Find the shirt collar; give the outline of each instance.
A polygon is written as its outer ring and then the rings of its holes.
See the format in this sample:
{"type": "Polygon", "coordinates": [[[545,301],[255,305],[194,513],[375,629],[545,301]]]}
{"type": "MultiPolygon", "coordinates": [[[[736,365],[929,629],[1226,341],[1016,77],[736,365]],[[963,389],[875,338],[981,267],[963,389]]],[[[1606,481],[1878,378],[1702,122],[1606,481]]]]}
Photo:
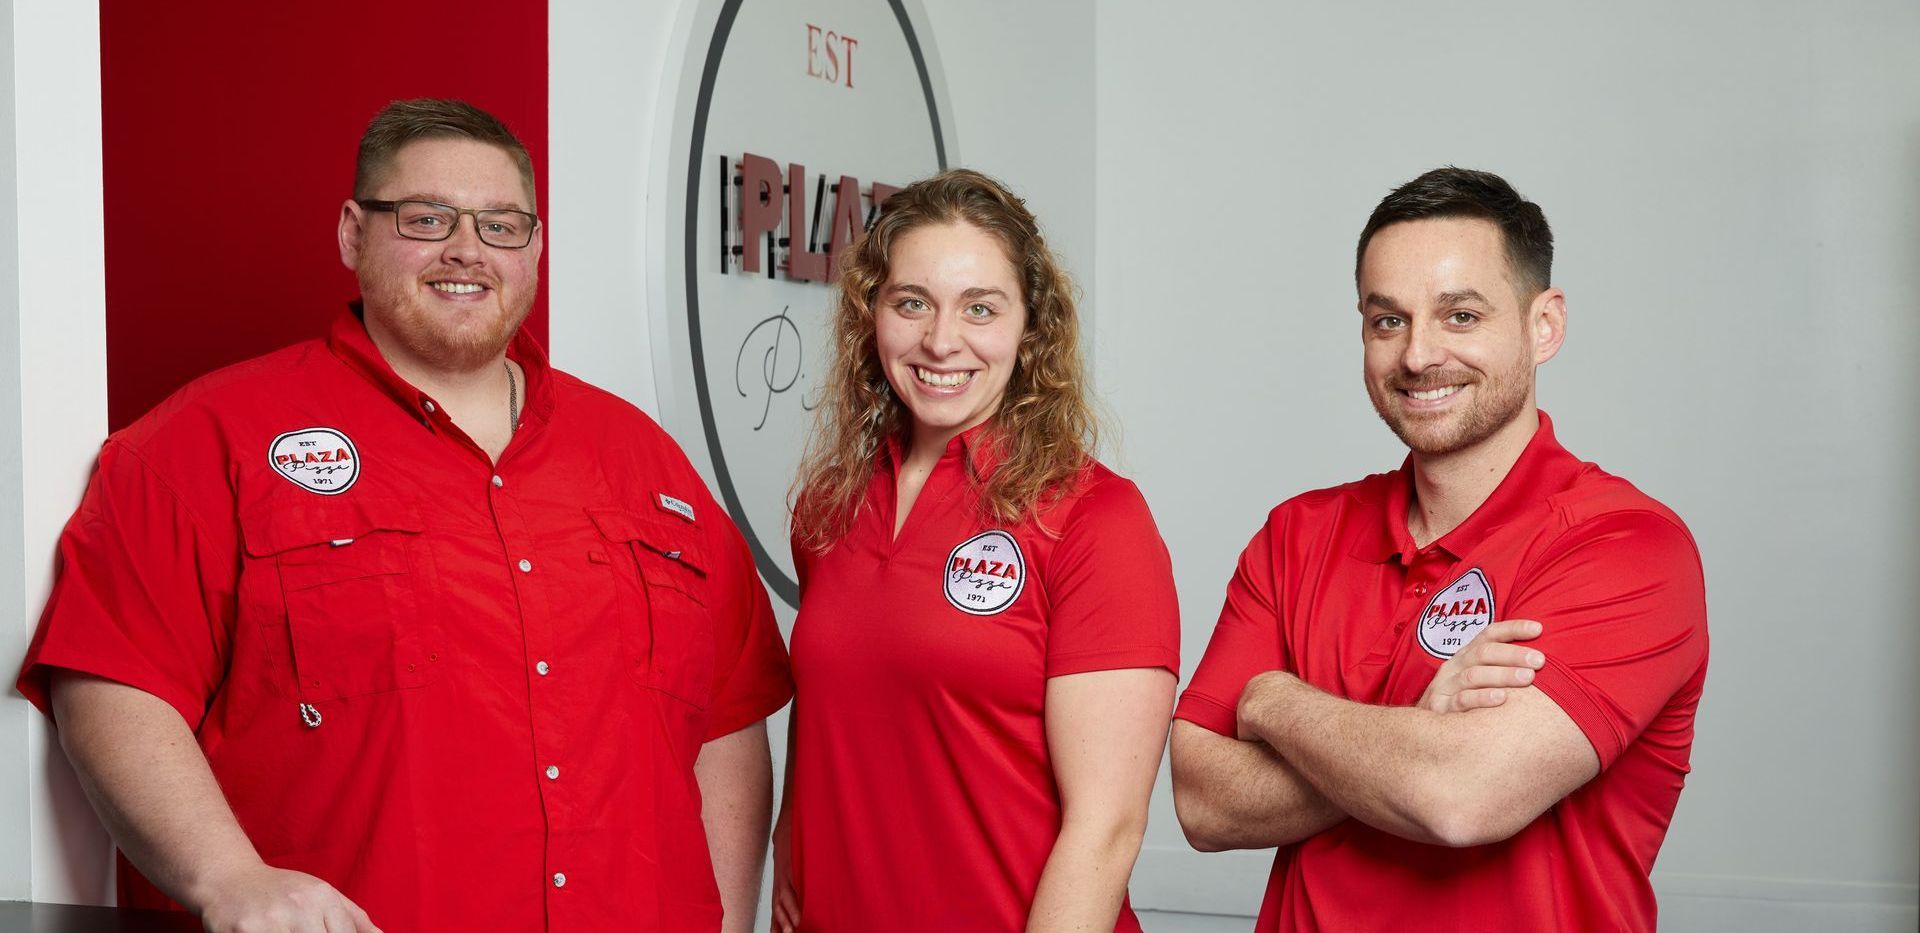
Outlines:
{"type": "MultiPolygon", "coordinates": [[[[957,435],[948,442],[940,458],[941,463],[952,460],[971,464],[974,475],[984,478],[990,475],[1003,457],[1003,445],[998,434],[990,428],[994,422],[990,419],[957,435]]],[[[897,476],[904,455],[905,443],[899,433],[887,436],[884,447],[886,463],[897,476]]]]}
{"type": "MultiPolygon", "coordinates": [[[[365,327],[362,300],[356,299],[333,320],[326,342],[329,350],[351,369],[401,406],[422,423],[433,423],[433,418],[425,406],[431,397],[400,377],[392,368],[372,340],[365,327]]],[[[508,358],[519,364],[525,376],[525,399],[521,412],[521,428],[549,420],[554,404],[551,370],[544,348],[523,328],[516,332],[506,351],[508,358]]]]}
{"type": "MultiPolygon", "coordinates": [[[[1538,412],[1539,426],[1523,452],[1491,495],[1460,525],[1428,546],[1441,548],[1457,559],[1464,556],[1496,529],[1526,514],[1548,495],[1568,487],[1584,464],[1558,444],[1549,415],[1543,410],[1538,412]]],[[[1397,471],[1384,475],[1387,495],[1376,498],[1378,513],[1366,517],[1351,553],[1357,558],[1381,564],[1398,555],[1403,564],[1411,564],[1419,552],[1406,525],[1413,494],[1413,470],[1411,454],[1397,471]]]]}

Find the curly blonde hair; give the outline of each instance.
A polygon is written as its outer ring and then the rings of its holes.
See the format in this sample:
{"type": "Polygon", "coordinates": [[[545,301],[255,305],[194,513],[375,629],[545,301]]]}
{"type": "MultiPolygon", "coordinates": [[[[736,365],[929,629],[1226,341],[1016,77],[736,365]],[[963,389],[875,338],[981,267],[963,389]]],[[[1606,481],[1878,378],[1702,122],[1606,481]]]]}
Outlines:
{"type": "Polygon", "coordinates": [[[874,299],[890,275],[890,249],[901,236],[917,228],[956,223],[969,224],[999,239],[1020,281],[1028,316],[1006,392],[988,430],[1000,462],[984,480],[972,460],[966,465],[974,482],[981,483],[981,513],[988,519],[1014,524],[1045,503],[1068,495],[1096,445],[1097,421],[1082,388],[1085,382],[1073,285],[1042,238],[1037,221],[1022,201],[996,180],[975,171],[956,168],[915,183],[889,196],[876,223],[852,245],[840,264],[838,302],[831,326],[833,356],[807,449],[792,491],[794,537],[801,546],[822,553],[848,532],[872,478],[877,453],[888,436],[902,433],[911,423],[911,414],[893,392],[877,355],[874,299]]]}

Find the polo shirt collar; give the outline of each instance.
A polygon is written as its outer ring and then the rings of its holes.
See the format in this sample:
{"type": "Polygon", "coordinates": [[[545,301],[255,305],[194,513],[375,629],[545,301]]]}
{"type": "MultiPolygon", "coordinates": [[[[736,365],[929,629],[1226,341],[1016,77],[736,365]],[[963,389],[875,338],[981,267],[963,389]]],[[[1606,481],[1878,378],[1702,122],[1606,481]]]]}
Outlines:
{"type": "MultiPolygon", "coordinates": [[[[377,348],[364,326],[362,300],[356,299],[333,320],[326,342],[329,351],[355,372],[408,411],[418,421],[429,424],[432,420],[424,405],[429,397],[397,374],[377,348]]],[[[554,404],[551,368],[544,349],[523,327],[517,331],[508,346],[506,355],[520,366],[525,376],[525,400],[521,413],[522,428],[549,420],[554,404]]]]}
{"type": "MultiPolygon", "coordinates": [[[[1557,442],[1550,416],[1543,410],[1538,412],[1539,425],[1533,437],[1496,489],[1462,524],[1428,546],[1443,549],[1457,559],[1464,556],[1493,531],[1530,511],[1546,496],[1568,487],[1583,465],[1557,442]]],[[[1385,497],[1376,498],[1377,512],[1362,519],[1364,524],[1350,553],[1357,558],[1379,564],[1397,556],[1409,566],[1419,552],[1406,525],[1413,494],[1413,465],[1410,453],[1399,469],[1383,477],[1387,487],[1385,497]]]]}
{"type": "MultiPolygon", "coordinates": [[[[998,434],[992,430],[993,420],[989,419],[951,438],[942,453],[940,461],[959,460],[964,464],[971,464],[973,475],[982,478],[989,476],[1002,459],[1003,451],[998,434]]],[[[887,464],[897,476],[904,455],[905,442],[900,433],[887,436],[884,448],[887,464]]],[[[911,430],[910,424],[905,430],[911,430]]]]}

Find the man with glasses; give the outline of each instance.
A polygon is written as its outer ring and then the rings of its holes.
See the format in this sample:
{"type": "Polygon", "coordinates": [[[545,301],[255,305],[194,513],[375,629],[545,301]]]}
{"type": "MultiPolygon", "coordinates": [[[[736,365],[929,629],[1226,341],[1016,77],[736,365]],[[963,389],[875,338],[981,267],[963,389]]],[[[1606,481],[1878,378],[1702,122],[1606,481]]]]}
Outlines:
{"type": "Polygon", "coordinates": [[[548,366],[542,348],[518,329],[533,305],[543,235],[527,151],[494,117],[458,101],[409,100],[384,108],[361,140],[354,193],[337,222],[341,258],[358,276],[362,299],[336,319],[328,336],[202,377],[107,442],[84,500],[61,540],[62,570],[17,685],[53,716],[82,783],[134,871],[121,871],[123,905],[186,907],[212,930],[721,930],[749,929],[767,832],[772,777],[763,719],[790,697],[785,652],[744,542],[677,446],[639,410],[548,366]]]}

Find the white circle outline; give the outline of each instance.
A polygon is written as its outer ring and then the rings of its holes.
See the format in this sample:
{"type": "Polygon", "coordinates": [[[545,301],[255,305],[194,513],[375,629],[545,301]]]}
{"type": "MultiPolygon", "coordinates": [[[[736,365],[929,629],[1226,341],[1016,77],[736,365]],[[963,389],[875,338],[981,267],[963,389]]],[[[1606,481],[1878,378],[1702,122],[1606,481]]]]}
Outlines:
{"type": "Polygon", "coordinates": [[[971,615],[986,616],[998,614],[1011,607],[1024,590],[1027,568],[1024,555],[1011,533],[997,528],[979,533],[965,540],[951,550],[948,557],[942,565],[940,573],[942,591],[950,605],[971,615]],[[964,549],[978,541],[990,537],[1001,537],[1013,550],[1021,574],[1014,589],[1005,601],[995,608],[983,610],[972,608],[955,599],[949,584],[949,576],[954,558],[964,549]]]}
{"type": "MultiPolygon", "coordinates": [[[[1449,654],[1441,654],[1433,648],[1429,646],[1426,633],[1426,620],[1428,614],[1441,597],[1470,577],[1478,577],[1482,588],[1485,592],[1488,605],[1488,622],[1480,626],[1480,630],[1491,624],[1496,614],[1494,593],[1490,582],[1480,568],[1476,567],[1470,569],[1438,591],[1422,610],[1417,626],[1416,639],[1426,653],[1444,662],[1451,659],[1461,648],[1456,648],[1454,652],[1449,654]]],[[[1461,649],[1467,642],[1462,642],[1461,649]]]]}
{"type": "Polygon", "coordinates": [[[343,432],[333,428],[316,426],[282,433],[274,438],[269,446],[268,465],[273,472],[302,489],[320,495],[337,495],[345,492],[355,484],[360,474],[360,466],[361,458],[356,446],[343,432]],[[315,432],[323,432],[337,437],[345,446],[354,460],[354,467],[348,482],[336,489],[326,490],[314,488],[303,483],[282,469],[274,461],[274,455],[279,443],[293,436],[315,432]]]}

